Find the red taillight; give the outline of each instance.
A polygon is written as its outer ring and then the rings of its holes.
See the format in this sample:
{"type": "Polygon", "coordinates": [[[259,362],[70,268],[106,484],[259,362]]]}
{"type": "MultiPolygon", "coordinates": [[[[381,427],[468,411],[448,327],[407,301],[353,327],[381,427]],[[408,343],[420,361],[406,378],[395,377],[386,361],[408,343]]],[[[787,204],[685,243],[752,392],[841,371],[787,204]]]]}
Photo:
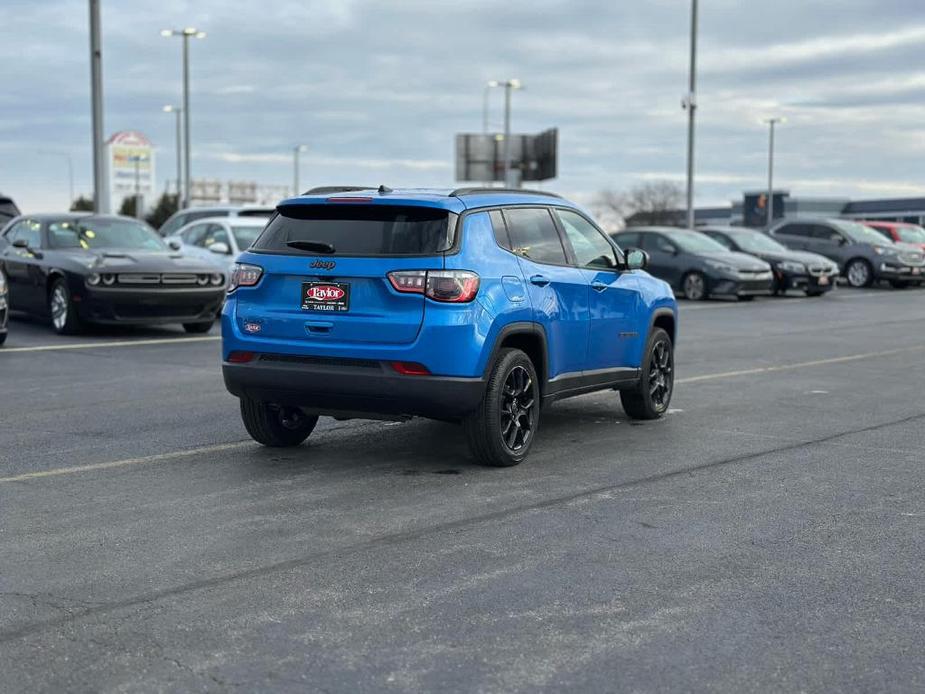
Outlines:
{"type": "Polygon", "coordinates": [[[242,263],[236,263],[233,267],[231,277],[227,291],[230,293],[239,287],[247,287],[256,285],[259,281],[263,273],[263,269],[258,266],[242,263]]]}
{"type": "Polygon", "coordinates": [[[392,368],[397,372],[403,375],[429,375],[430,371],[423,364],[412,362],[401,362],[397,361],[391,363],[392,368]]]}
{"type": "Polygon", "coordinates": [[[411,271],[396,271],[388,273],[387,277],[395,290],[404,293],[414,293],[423,294],[429,298],[440,302],[463,303],[473,300],[478,292],[480,281],[478,274],[470,271],[456,270],[413,270],[411,271]]]}
{"type": "Polygon", "coordinates": [[[234,363],[238,364],[243,363],[247,363],[253,360],[255,356],[254,352],[246,351],[232,351],[226,360],[230,363],[234,363]]]}

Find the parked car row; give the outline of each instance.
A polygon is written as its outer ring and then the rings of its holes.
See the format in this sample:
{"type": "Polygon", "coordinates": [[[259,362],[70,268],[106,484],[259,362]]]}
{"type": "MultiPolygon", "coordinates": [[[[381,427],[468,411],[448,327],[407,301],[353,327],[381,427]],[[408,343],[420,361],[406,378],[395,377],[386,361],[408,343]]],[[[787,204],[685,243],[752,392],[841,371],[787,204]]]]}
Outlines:
{"type": "Polygon", "coordinates": [[[886,281],[898,288],[925,283],[925,230],[915,225],[889,222],[860,222],[838,219],[785,220],[766,233],[742,227],[704,227],[693,230],[664,227],[629,228],[614,234],[613,238],[623,248],[640,248],[650,255],[649,271],[666,281],[682,296],[693,301],[721,295],[750,301],[755,295],[780,295],[792,290],[800,291],[809,296],[819,296],[833,289],[842,274],[852,287],[867,287],[878,281],[886,281]]]}
{"type": "Polygon", "coordinates": [[[0,294],[0,330],[5,324],[7,311],[16,310],[49,319],[55,331],[62,334],[76,333],[86,323],[142,325],[180,323],[190,333],[208,332],[222,306],[228,275],[213,263],[172,250],[149,225],[127,217],[84,213],[19,216],[10,221],[0,232],[0,272],[6,292],[0,294]]]}

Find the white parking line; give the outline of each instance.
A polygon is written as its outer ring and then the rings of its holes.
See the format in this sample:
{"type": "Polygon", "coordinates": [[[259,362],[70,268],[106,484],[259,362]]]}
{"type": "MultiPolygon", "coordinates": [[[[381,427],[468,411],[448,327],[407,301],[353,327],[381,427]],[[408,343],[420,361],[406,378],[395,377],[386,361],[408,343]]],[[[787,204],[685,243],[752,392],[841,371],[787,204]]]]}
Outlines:
{"type": "Polygon", "coordinates": [[[26,347],[16,347],[0,349],[0,355],[19,352],[29,352],[86,349],[118,347],[146,346],[151,345],[214,341],[220,340],[221,336],[205,336],[201,337],[160,338],[137,340],[126,340],[102,342],[56,344],[48,345],[41,345],[26,347]]]}
{"type": "Polygon", "coordinates": [[[250,439],[244,441],[200,447],[166,453],[93,464],[60,468],[21,474],[13,476],[0,478],[0,484],[14,482],[107,469],[158,462],[196,455],[227,451],[255,445],[250,439]]]}
{"type": "MultiPolygon", "coordinates": [[[[0,477],[0,484],[66,475],[167,461],[192,456],[239,449],[257,446],[250,439],[236,442],[186,449],[172,452],[99,463],[53,469],[21,474],[7,477],[0,477]]],[[[913,352],[925,351],[925,344],[910,347],[796,363],[695,376],[676,380],[676,384],[684,384],[771,372],[792,370],[861,360],[913,352]]]]}
{"type": "Polygon", "coordinates": [[[925,351],[925,345],[919,345],[910,347],[860,354],[803,362],[717,373],[677,379],[675,384],[683,384],[722,379],[746,375],[792,370],[824,365],[841,363],[900,354],[925,351]]]}

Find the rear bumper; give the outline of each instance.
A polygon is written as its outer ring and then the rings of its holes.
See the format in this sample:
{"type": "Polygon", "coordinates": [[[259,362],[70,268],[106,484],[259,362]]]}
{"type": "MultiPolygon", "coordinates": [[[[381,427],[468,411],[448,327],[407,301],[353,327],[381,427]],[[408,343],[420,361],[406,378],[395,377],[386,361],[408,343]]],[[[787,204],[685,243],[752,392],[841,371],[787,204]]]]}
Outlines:
{"type": "Polygon", "coordinates": [[[137,290],[96,288],[84,290],[77,305],[79,318],[90,322],[146,325],[150,324],[203,322],[215,319],[224,299],[225,288],[210,287],[202,289],[159,289],[137,290]]]}
{"type": "Polygon", "coordinates": [[[420,416],[438,419],[457,419],[473,411],[481,400],[485,387],[484,379],[437,376],[411,376],[398,374],[385,362],[348,359],[337,359],[266,354],[258,354],[253,361],[242,364],[224,362],[222,368],[224,381],[229,392],[236,396],[302,408],[314,414],[350,417],[375,416],[387,417],[420,416]]]}

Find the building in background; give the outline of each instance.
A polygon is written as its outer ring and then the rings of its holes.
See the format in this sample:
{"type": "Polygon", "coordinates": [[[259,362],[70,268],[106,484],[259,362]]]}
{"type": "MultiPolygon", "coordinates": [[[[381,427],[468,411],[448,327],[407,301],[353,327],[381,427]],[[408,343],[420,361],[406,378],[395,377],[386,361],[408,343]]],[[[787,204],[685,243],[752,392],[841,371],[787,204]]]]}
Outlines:
{"type": "Polygon", "coordinates": [[[109,213],[118,210],[124,198],[139,194],[140,200],[137,209],[141,210],[153,203],[156,193],[156,184],[155,153],[152,144],[142,133],[135,131],[121,131],[112,135],[104,145],[104,179],[106,183],[102,201],[102,211],[109,213]]]}
{"type": "MultiPolygon", "coordinates": [[[[787,218],[806,217],[863,219],[904,222],[925,225],[925,198],[893,198],[852,201],[848,198],[807,196],[792,196],[789,191],[774,190],[774,223],[787,218]]],[[[745,191],[741,201],[734,201],[727,207],[696,208],[695,217],[696,226],[727,225],[763,228],[767,225],[767,191],[745,191]]],[[[645,212],[640,212],[626,220],[627,226],[640,226],[652,223],[645,212]]],[[[685,210],[671,210],[670,214],[676,226],[683,226],[685,222],[685,210]]]]}
{"type": "Polygon", "coordinates": [[[275,205],[281,200],[291,196],[291,188],[284,185],[263,185],[253,181],[223,181],[219,179],[191,179],[191,207],[223,204],[244,205],[248,204],[261,205],[275,205]]]}

